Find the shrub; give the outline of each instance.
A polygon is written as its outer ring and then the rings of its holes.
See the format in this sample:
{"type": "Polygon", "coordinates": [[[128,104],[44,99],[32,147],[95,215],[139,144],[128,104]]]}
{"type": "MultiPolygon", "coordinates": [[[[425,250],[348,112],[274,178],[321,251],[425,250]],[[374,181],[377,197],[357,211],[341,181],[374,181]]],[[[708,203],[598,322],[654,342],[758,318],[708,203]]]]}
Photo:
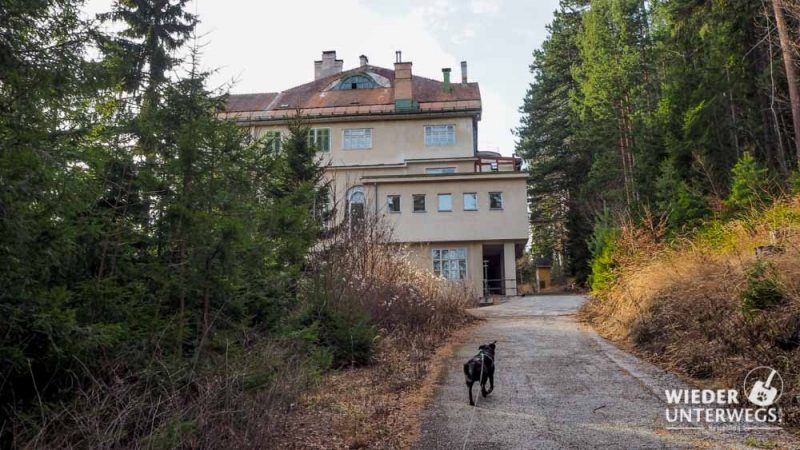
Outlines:
{"type": "Polygon", "coordinates": [[[338,364],[366,363],[376,342],[377,333],[383,336],[408,336],[412,339],[435,340],[470,320],[464,309],[476,305],[476,296],[466,284],[446,281],[419,267],[414,263],[408,248],[392,242],[390,229],[378,217],[366,217],[357,229],[344,228],[331,230],[327,239],[312,258],[302,296],[307,310],[304,327],[309,325],[308,312],[319,322],[319,342],[331,346],[338,364]]]}
{"type": "Polygon", "coordinates": [[[374,350],[374,345],[378,335],[377,330],[371,323],[372,321],[366,310],[356,303],[351,301],[341,302],[332,302],[330,293],[319,292],[319,296],[307,299],[299,316],[298,325],[306,330],[307,338],[329,350],[332,357],[332,365],[335,367],[363,365],[369,363],[374,350]]]}
{"type": "Polygon", "coordinates": [[[732,170],[733,176],[730,193],[725,203],[735,211],[745,211],[754,207],[762,207],[769,204],[771,198],[770,191],[770,186],[767,169],[763,167],[751,156],[749,152],[744,152],[732,170]]]}
{"type": "Polygon", "coordinates": [[[616,279],[615,242],[619,235],[619,231],[612,225],[609,210],[604,210],[603,214],[598,217],[594,229],[589,245],[592,256],[591,269],[591,274],[588,281],[593,292],[598,293],[607,289],[616,279]]]}
{"type": "Polygon", "coordinates": [[[747,271],[747,284],[741,296],[742,302],[742,311],[747,316],[751,316],[753,312],[770,308],[782,303],[785,299],[783,290],[777,280],[774,266],[758,259],[747,271]]]}

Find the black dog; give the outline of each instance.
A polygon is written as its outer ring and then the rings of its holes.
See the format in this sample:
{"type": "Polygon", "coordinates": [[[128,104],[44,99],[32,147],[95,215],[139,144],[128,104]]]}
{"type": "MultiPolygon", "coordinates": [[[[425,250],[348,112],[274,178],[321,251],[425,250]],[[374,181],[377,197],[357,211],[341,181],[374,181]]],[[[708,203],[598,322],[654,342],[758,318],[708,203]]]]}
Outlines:
{"type": "Polygon", "coordinates": [[[464,364],[464,372],[469,393],[469,403],[472,407],[475,405],[472,394],[472,387],[475,381],[480,382],[482,396],[485,397],[493,391],[494,384],[493,377],[495,368],[494,364],[496,341],[491,343],[480,345],[478,354],[464,364]],[[487,379],[490,384],[488,392],[485,386],[487,379]]]}

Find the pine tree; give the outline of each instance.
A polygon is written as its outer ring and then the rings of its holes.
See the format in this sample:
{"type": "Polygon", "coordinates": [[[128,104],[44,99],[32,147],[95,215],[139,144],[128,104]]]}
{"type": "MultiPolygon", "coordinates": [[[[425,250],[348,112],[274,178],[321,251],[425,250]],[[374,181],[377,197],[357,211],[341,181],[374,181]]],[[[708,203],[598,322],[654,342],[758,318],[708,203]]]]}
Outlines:
{"type": "Polygon", "coordinates": [[[727,206],[735,210],[741,211],[754,207],[762,207],[768,205],[770,197],[770,184],[768,176],[767,169],[763,167],[751,156],[749,152],[744,152],[732,170],[733,177],[731,185],[730,193],[726,201],[727,206]]]}

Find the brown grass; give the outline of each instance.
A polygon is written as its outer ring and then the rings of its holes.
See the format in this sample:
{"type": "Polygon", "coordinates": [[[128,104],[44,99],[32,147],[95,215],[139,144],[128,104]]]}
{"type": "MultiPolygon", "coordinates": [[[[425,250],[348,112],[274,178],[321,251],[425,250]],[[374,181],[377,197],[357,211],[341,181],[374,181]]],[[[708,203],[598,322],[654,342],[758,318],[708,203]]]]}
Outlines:
{"type": "Polygon", "coordinates": [[[220,365],[210,370],[200,368],[191,374],[164,366],[143,371],[136,376],[95,381],[78,392],[75,399],[61,405],[43,405],[44,426],[38,427],[24,422],[24,417],[17,417],[15,423],[20,448],[150,448],[157,449],[188,448],[264,448],[264,444],[280,424],[280,418],[296,398],[316,385],[319,375],[304,356],[295,353],[290,344],[278,341],[264,341],[248,349],[247,354],[228,355],[220,365]]]}
{"type": "Polygon", "coordinates": [[[444,363],[472,327],[465,327],[452,333],[446,341],[437,342],[439,348],[408,350],[390,339],[384,340],[375,363],[371,366],[335,372],[327,375],[318,390],[305,396],[284,418],[284,428],[272,438],[273,448],[292,449],[401,449],[410,448],[420,434],[420,413],[433,397],[435,385],[445,371],[444,363]]]}
{"type": "Polygon", "coordinates": [[[760,365],[771,366],[779,371],[786,385],[781,400],[786,423],[800,425],[800,408],[794,399],[800,392],[800,198],[780,203],[766,211],[754,212],[741,219],[722,224],[713,224],[693,238],[667,244],[662,241],[655,227],[624,228],[618,244],[619,250],[617,280],[608,290],[593,293],[593,297],[581,313],[603,336],[623,344],[660,365],[707,385],[733,388],[740,387],[748,370],[760,365]],[[755,280],[749,275],[757,263],[763,265],[780,290],[782,299],[777,305],[754,309],[745,307],[743,299],[755,280]],[[777,253],[756,258],[755,247],[773,245],[780,249],[777,253]]]}

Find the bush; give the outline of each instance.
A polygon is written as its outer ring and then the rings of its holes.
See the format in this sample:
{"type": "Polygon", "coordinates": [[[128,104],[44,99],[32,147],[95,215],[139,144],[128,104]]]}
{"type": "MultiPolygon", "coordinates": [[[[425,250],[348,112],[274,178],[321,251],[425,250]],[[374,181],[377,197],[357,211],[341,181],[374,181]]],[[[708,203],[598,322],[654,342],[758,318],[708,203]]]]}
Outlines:
{"type": "Polygon", "coordinates": [[[783,303],[785,299],[783,290],[779,284],[774,266],[758,259],[747,271],[747,285],[741,296],[742,300],[742,311],[747,316],[751,316],[755,311],[767,309],[783,303]]]}
{"type": "Polygon", "coordinates": [[[612,225],[609,210],[604,210],[603,214],[599,216],[596,222],[590,244],[590,250],[592,255],[591,272],[588,282],[593,292],[598,293],[607,289],[615,281],[617,276],[615,272],[616,264],[614,255],[615,251],[615,242],[619,235],[619,231],[612,225]]]}
{"type": "Polygon", "coordinates": [[[305,330],[307,338],[330,351],[332,358],[332,366],[337,367],[363,365],[369,363],[374,350],[374,345],[378,337],[377,329],[371,324],[372,320],[365,309],[355,302],[332,301],[330,293],[318,292],[319,296],[306,299],[304,307],[299,316],[297,325],[305,330]]]}
{"type": "Polygon", "coordinates": [[[744,152],[737,162],[732,171],[733,176],[730,193],[726,201],[727,206],[731,208],[735,211],[745,211],[755,207],[762,207],[769,204],[771,200],[770,189],[770,185],[767,169],[763,167],[751,156],[749,152],[744,152]]]}
{"type": "Polygon", "coordinates": [[[308,327],[315,323],[318,328],[318,342],[332,349],[335,365],[357,365],[369,362],[379,335],[434,341],[470,320],[464,309],[476,305],[477,299],[466,284],[449,282],[437,277],[413,263],[408,249],[391,241],[391,231],[378,217],[366,217],[357,229],[331,229],[328,238],[317,250],[308,269],[307,280],[302,289],[303,313],[300,319],[301,326],[308,327]]]}

